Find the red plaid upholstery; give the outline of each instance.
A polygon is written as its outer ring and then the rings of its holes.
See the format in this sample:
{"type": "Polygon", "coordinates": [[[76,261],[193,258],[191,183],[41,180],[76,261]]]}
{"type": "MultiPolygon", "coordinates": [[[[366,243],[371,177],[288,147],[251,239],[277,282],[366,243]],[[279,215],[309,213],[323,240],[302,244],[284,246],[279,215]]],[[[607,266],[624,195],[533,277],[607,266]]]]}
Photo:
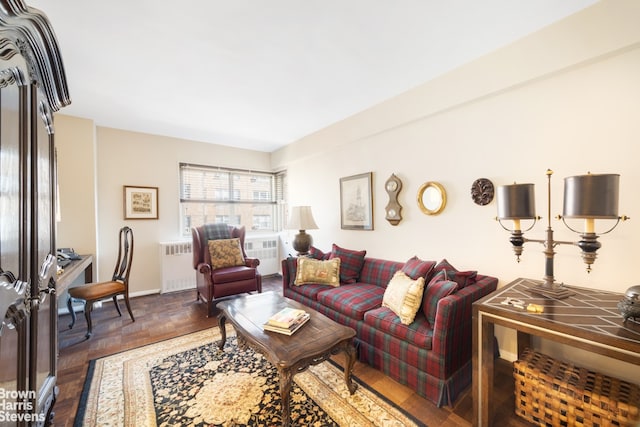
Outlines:
{"type": "MultiPolygon", "coordinates": [[[[430,323],[421,310],[411,325],[402,325],[396,315],[387,308],[380,306],[386,286],[395,272],[405,267],[411,269],[417,265],[419,260],[404,263],[370,258],[364,258],[358,282],[334,288],[324,285],[312,285],[294,286],[296,258],[289,258],[282,261],[283,295],[300,302],[355,330],[359,359],[382,371],[395,380],[410,387],[420,395],[432,401],[439,406],[453,404],[458,397],[471,383],[472,365],[471,361],[472,345],[472,303],[495,290],[499,281],[494,277],[477,275],[475,283],[470,283],[451,294],[441,295],[435,301],[433,319],[430,323]]],[[[440,270],[457,271],[443,259],[440,270]]],[[[443,272],[440,277],[457,289],[458,285],[447,280],[448,272],[443,272]]],[[[436,267],[427,276],[427,281],[434,273],[436,267]]]]}
{"type": "Polygon", "coordinates": [[[360,278],[359,282],[371,284],[385,288],[395,273],[402,268],[404,264],[400,262],[390,261],[372,258],[366,258],[360,274],[360,278]]]}
{"type": "Polygon", "coordinates": [[[443,259],[434,267],[433,272],[434,275],[441,271],[445,271],[448,279],[454,281],[459,285],[459,290],[471,284],[475,283],[477,276],[477,271],[459,271],[454,267],[445,259],[443,259]]]}
{"type": "Polygon", "coordinates": [[[309,250],[309,256],[315,259],[322,260],[328,260],[331,254],[331,252],[327,253],[325,253],[319,249],[313,246],[311,246],[309,250]]]}
{"type": "Polygon", "coordinates": [[[431,272],[436,264],[435,261],[424,261],[420,259],[416,256],[414,256],[407,261],[402,268],[403,272],[412,279],[415,280],[420,277],[424,277],[426,282],[427,277],[431,272]]]}
{"type": "Polygon", "coordinates": [[[384,294],[384,288],[373,285],[361,283],[346,284],[338,287],[325,290],[319,293],[317,297],[317,301],[324,306],[329,308],[337,312],[357,320],[363,320],[365,312],[381,306],[382,301],[384,294]]]}
{"type": "Polygon", "coordinates": [[[290,288],[292,292],[298,293],[316,302],[318,294],[332,287],[326,284],[306,284],[298,286],[295,285],[290,288]]]}
{"type": "Polygon", "coordinates": [[[330,258],[340,258],[340,283],[355,283],[358,279],[365,260],[366,250],[360,251],[356,251],[345,249],[333,244],[330,258]]]}
{"type": "Polygon", "coordinates": [[[436,273],[426,287],[423,294],[423,303],[422,308],[427,321],[432,325],[435,324],[435,320],[438,308],[438,304],[441,299],[455,292],[458,288],[458,284],[447,279],[446,271],[441,271],[436,273]]]}
{"type": "Polygon", "coordinates": [[[421,314],[417,314],[415,320],[409,325],[402,324],[398,316],[387,307],[381,307],[379,308],[370,310],[365,313],[364,318],[365,323],[382,332],[387,333],[401,340],[413,343],[418,346],[427,350],[431,349],[432,337],[433,330],[421,314]]]}

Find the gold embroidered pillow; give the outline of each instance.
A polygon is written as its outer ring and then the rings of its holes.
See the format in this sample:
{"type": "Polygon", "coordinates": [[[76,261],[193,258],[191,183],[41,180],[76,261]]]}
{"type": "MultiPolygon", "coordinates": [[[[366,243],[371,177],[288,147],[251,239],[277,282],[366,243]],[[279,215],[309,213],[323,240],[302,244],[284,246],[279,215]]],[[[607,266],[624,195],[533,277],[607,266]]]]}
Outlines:
{"type": "Polygon", "coordinates": [[[297,263],[297,270],[294,285],[315,284],[326,284],[337,288],[340,284],[340,258],[334,258],[330,260],[321,260],[305,257],[299,257],[297,263]]]}
{"type": "Polygon", "coordinates": [[[383,298],[382,306],[388,307],[399,317],[402,324],[407,325],[412,323],[419,308],[421,307],[424,288],[424,277],[420,277],[416,279],[412,279],[400,270],[394,274],[386,288],[383,298]]]}
{"type": "Polygon", "coordinates": [[[245,265],[245,261],[243,255],[240,245],[240,241],[237,237],[232,239],[225,239],[209,240],[208,243],[212,269],[217,269],[227,267],[245,265]]]}

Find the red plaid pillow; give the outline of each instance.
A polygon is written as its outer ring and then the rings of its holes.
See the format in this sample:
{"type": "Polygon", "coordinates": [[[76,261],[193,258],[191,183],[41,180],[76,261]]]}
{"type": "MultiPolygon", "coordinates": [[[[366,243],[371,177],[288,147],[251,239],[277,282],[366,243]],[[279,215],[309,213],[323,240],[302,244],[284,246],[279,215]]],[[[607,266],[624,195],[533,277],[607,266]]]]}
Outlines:
{"type": "Polygon", "coordinates": [[[438,303],[440,299],[452,294],[456,292],[458,288],[458,284],[447,279],[445,270],[436,273],[427,286],[424,291],[422,308],[425,316],[432,327],[435,324],[437,308],[438,303]]]}
{"type": "Polygon", "coordinates": [[[448,279],[457,283],[460,289],[461,289],[476,282],[477,275],[477,271],[459,271],[454,267],[445,259],[443,259],[433,268],[434,274],[441,271],[445,271],[448,279]]]}
{"type": "Polygon", "coordinates": [[[309,247],[309,251],[308,255],[312,258],[319,260],[328,260],[330,257],[331,253],[325,253],[319,249],[313,246],[309,247]]]}
{"type": "Polygon", "coordinates": [[[404,265],[401,270],[414,281],[420,277],[424,277],[426,281],[427,275],[431,272],[434,267],[436,263],[433,261],[424,261],[420,259],[416,256],[414,256],[407,261],[404,265]]]}
{"type": "Polygon", "coordinates": [[[366,254],[366,250],[356,251],[345,249],[333,244],[332,247],[332,251],[329,259],[336,258],[340,258],[340,283],[355,283],[358,279],[362,268],[364,264],[364,259],[366,254]]]}

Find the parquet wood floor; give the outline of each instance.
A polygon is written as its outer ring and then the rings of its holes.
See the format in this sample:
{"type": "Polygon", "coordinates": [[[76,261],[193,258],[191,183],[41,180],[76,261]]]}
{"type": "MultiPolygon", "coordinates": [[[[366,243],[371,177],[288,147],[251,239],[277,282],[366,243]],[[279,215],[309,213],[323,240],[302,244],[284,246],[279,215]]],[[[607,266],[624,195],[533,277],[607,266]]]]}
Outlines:
{"type": "MultiPolygon", "coordinates": [[[[58,379],[59,394],[54,407],[54,426],[72,426],[85,379],[88,366],[90,360],[218,325],[215,317],[206,318],[206,305],[196,301],[194,290],[173,293],[132,298],[131,304],[136,321],[132,323],[123,306],[123,316],[119,317],[111,302],[93,310],[92,317],[94,326],[92,338],[85,341],[86,323],[81,312],[74,328],[69,330],[70,315],[62,315],[59,319],[59,346],[58,379]]],[[[448,407],[439,408],[416,394],[410,389],[399,384],[367,365],[357,362],[354,371],[355,375],[430,427],[449,426],[472,426],[472,400],[470,387],[452,408],[448,407]]],[[[513,394],[514,390],[510,364],[505,362],[497,364],[495,386],[495,403],[496,413],[495,425],[521,427],[530,425],[514,415],[513,394]]],[[[277,276],[263,279],[263,291],[281,292],[281,278],[277,276]]]]}

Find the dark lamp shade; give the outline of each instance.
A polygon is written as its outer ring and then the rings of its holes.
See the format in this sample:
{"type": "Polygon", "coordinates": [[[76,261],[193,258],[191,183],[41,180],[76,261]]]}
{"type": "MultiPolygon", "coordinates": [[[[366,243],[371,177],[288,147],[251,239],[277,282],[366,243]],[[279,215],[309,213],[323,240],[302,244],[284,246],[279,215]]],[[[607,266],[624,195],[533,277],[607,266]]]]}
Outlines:
{"type": "Polygon", "coordinates": [[[498,219],[532,219],[536,218],[535,210],[534,189],[534,184],[526,183],[528,184],[517,184],[498,186],[496,195],[498,210],[498,219]]]}
{"type": "Polygon", "coordinates": [[[563,216],[568,218],[618,219],[619,183],[619,174],[588,174],[579,176],[567,177],[564,181],[564,195],[563,216]]]}

